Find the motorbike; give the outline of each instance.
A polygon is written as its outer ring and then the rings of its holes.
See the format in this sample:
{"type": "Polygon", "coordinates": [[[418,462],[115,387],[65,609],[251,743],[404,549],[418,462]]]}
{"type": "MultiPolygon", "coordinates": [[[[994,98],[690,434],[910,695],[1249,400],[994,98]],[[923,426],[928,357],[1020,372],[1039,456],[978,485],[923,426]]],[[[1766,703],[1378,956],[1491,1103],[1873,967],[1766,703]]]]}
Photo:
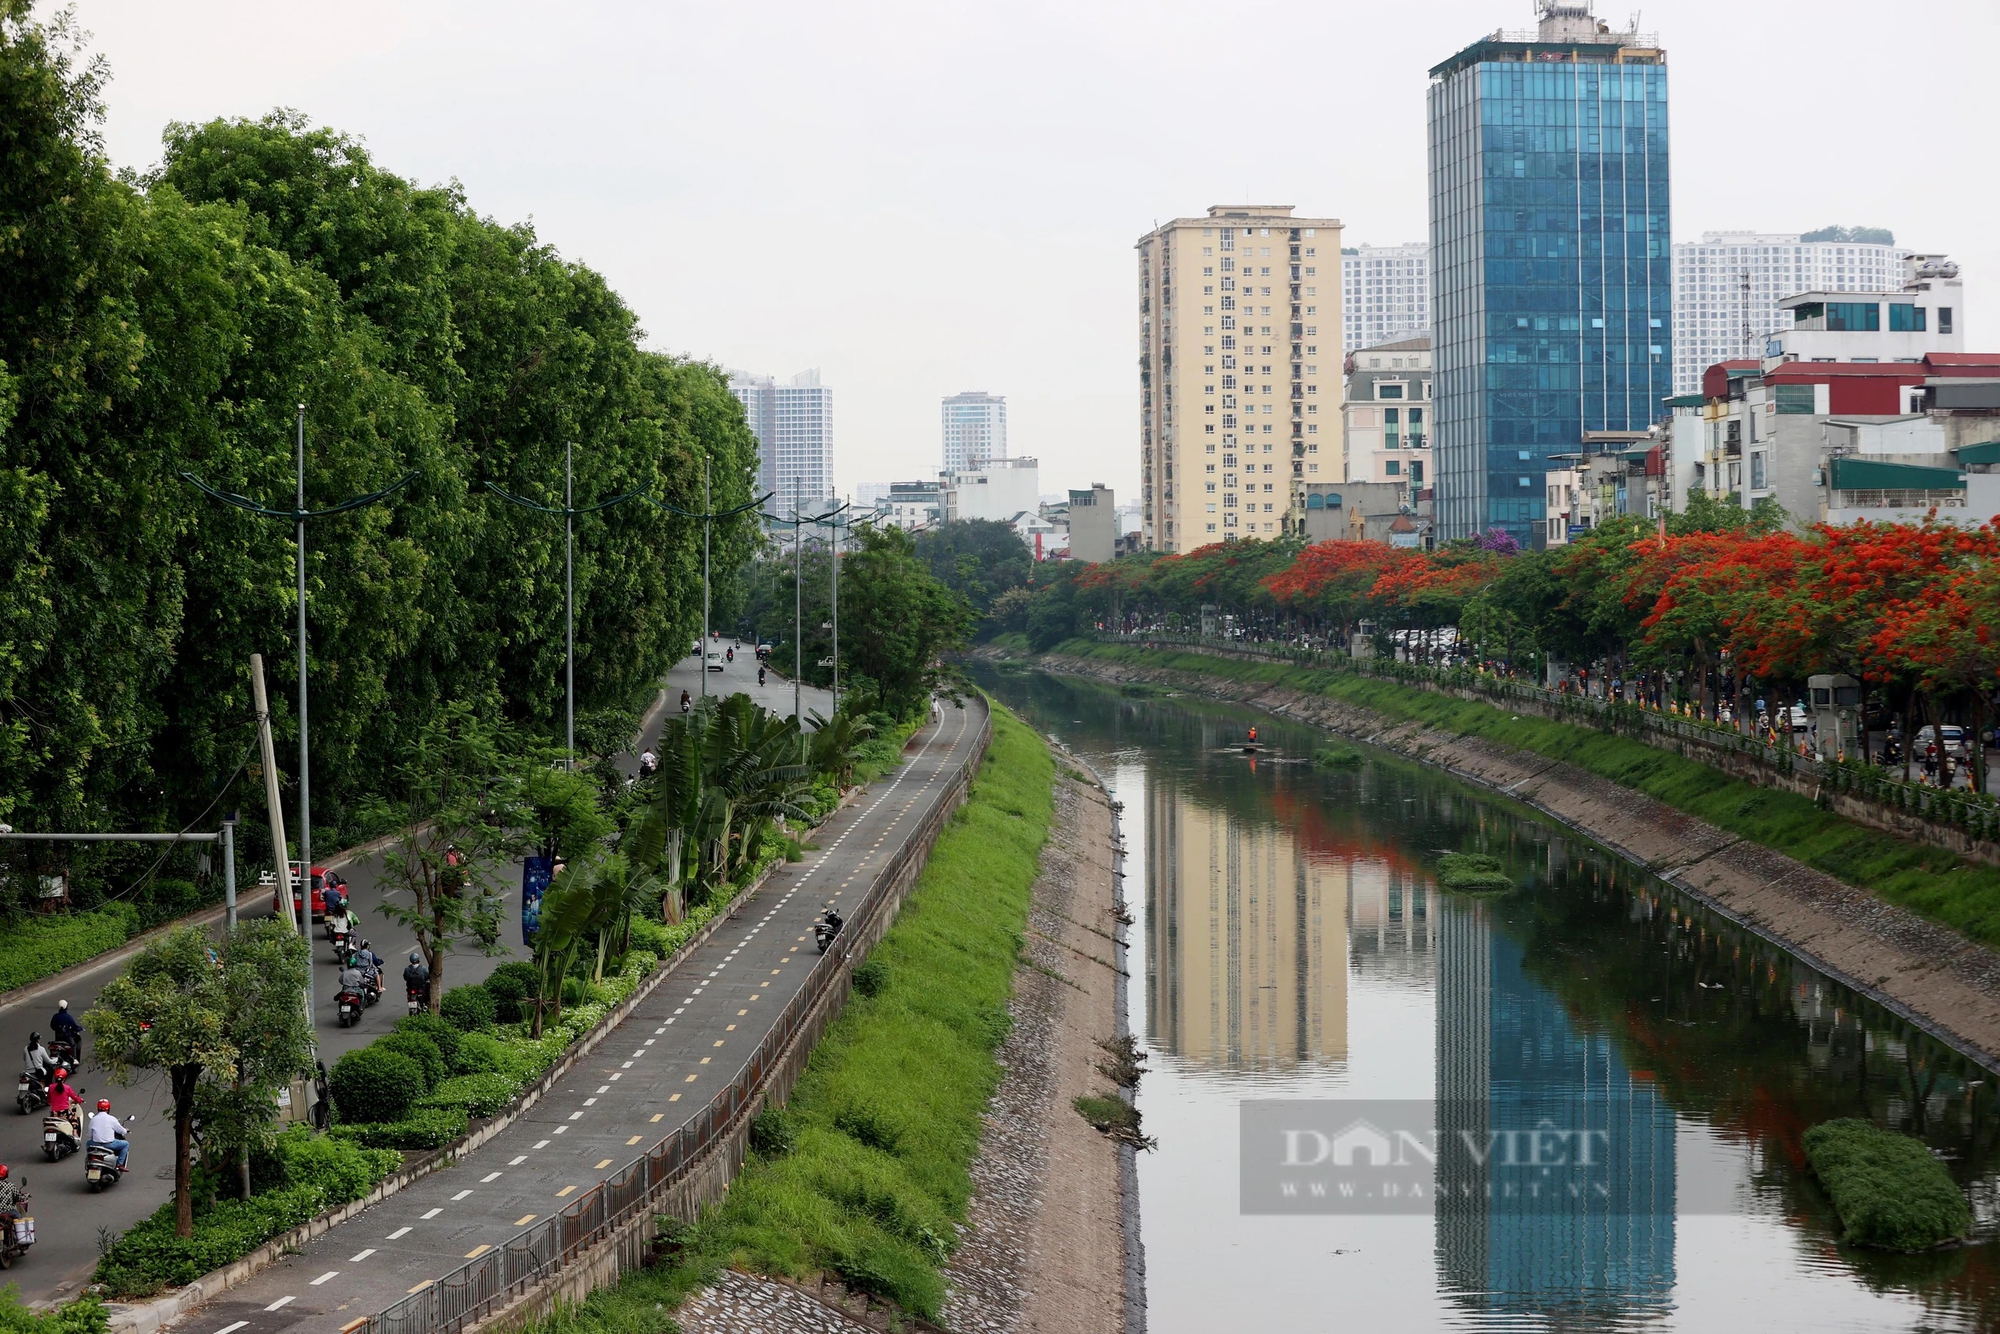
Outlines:
{"type": "MultiPolygon", "coordinates": [[[[10,1269],[14,1261],[24,1256],[36,1240],[34,1218],[19,1211],[30,1197],[24,1188],[18,1198],[19,1202],[15,1209],[0,1214],[0,1269],[10,1269]]],[[[24,1177],[20,1183],[25,1187],[26,1182],[24,1177]]]]}
{"type": "Polygon", "coordinates": [[[28,1115],[35,1109],[46,1107],[48,1100],[47,1086],[41,1077],[31,1071],[21,1073],[17,1088],[17,1101],[21,1114],[28,1115]]]}
{"type": "Polygon", "coordinates": [[[406,982],[407,1011],[410,1016],[428,1009],[429,991],[427,983],[406,982]]]}
{"type": "Polygon", "coordinates": [[[79,1150],[81,1139],[81,1130],[79,1124],[68,1116],[51,1114],[44,1118],[42,1147],[45,1156],[51,1163],[79,1150]]]}
{"type": "Polygon", "coordinates": [[[333,947],[334,961],[341,966],[346,966],[353,944],[353,927],[340,928],[328,927],[333,947]]]}
{"type": "Polygon", "coordinates": [[[343,986],[337,994],[338,1023],[344,1028],[359,1022],[366,1005],[364,995],[359,988],[343,986]]]}
{"type": "Polygon", "coordinates": [[[94,1143],[88,1146],[86,1169],[86,1182],[92,1194],[117,1184],[122,1174],[118,1164],[116,1148],[108,1144],[94,1143]]]}
{"type": "Polygon", "coordinates": [[[66,1038],[55,1037],[47,1045],[52,1066],[76,1070],[78,1063],[78,1053],[75,1044],[66,1038]]]}
{"type": "Polygon", "coordinates": [[[823,919],[814,923],[813,931],[819,954],[824,954],[838,935],[840,924],[827,921],[823,919]]]}

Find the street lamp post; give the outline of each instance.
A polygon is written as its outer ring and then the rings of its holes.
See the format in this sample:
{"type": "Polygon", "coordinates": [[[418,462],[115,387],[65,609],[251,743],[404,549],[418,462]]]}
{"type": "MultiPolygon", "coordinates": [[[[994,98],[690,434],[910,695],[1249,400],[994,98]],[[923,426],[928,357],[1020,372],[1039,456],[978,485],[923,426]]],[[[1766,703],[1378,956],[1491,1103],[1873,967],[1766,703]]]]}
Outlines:
{"type": "MultiPolygon", "coordinates": [[[[288,519],[294,522],[297,619],[299,758],[299,827],[297,835],[304,879],[305,913],[299,928],[301,935],[309,935],[312,852],[310,809],[310,749],[309,745],[306,565],[306,521],[328,517],[377,503],[401,489],[416,477],[416,471],[406,472],[400,479],[382,490],[360,495],[318,511],[308,511],[305,501],[305,403],[296,406],[295,465],[295,505],[288,511],[270,508],[239,494],[224,492],[206,483],[189,471],[182,470],[178,476],[214,499],[262,517],[288,519]]],[[[282,862],[287,856],[282,843],[274,848],[274,856],[282,862]]],[[[308,978],[308,1005],[310,1008],[312,979],[308,978]]]]}
{"type": "Polygon", "coordinates": [[[489,480],[485,484],[488,490],[518,507],[542,513],[563,516],[565,525],[566,765],[573,772],[575,757],[574,734],[574,575],[573,522],[575,517],[598,513],[644,495],[648,487],[612,497],[589,506],[575,506],[573,492],[573,442],[565,442],[564,504],[559,510],[510,493],[489,480]]]}

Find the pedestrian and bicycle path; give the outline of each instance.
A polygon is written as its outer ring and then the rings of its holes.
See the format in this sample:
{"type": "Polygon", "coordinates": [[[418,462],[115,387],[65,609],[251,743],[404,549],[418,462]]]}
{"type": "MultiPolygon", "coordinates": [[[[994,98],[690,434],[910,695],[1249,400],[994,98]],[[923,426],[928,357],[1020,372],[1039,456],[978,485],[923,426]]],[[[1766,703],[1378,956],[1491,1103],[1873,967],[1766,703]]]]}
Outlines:
{"type": "Polygon", "coordinates": [[[190,1334],[268,1334],[296,1327],[303,1334],[336,1334],[497,1247],[620,1169],[649,1146],[698,1117],[716,1094],[741,1075],[763,1037],[819,961],[811,926],[826,906],[857,904],[974,758],[987,706],[975,697],[917,733],[906,750],[907,761],[818,829],[822,848],[776,871],[734,907],[722,925],[531,1109],[475,1151],[357,1215],[175,1323],[190,1334]]]}

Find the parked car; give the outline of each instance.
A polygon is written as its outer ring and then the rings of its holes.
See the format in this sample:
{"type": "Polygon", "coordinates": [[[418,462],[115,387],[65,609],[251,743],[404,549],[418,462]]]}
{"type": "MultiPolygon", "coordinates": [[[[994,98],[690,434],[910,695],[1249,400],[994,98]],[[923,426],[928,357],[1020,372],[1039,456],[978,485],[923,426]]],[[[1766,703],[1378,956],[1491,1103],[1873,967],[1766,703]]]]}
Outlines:
{"type": "MultiPolygon", "coordinates": [[[[1941,748],[1945,754],[1955,757],[1963,757],[1968,753],[1967,730],[1959,725],[1946,724],[1941,727],[1942,739],[1941,748]]],[[[1921,757],[1933,743],[1940,729],[1927,725],[1919,729],[1916,740],[1916,753],[1921,757]]]]}

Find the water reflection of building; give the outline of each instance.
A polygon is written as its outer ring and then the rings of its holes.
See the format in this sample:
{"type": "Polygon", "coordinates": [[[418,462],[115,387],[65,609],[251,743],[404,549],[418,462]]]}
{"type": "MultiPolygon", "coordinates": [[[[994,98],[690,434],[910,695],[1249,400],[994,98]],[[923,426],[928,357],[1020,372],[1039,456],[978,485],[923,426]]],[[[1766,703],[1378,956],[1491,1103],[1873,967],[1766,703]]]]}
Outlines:
{"type": "Polygon", "coordinates": [[[1381,861],[1359,861],[1346,863],[1349,951],[1355,975],[1428,985],[1433,975],[1437,929],[1432,907],[1436,892],[1405,870],[1381,861]]]}
{"type": "MultiPolygon", "coordinates": [[[[1551,1126],[1604,1132],[1609,1146],[1606,1196],[1491,1199],[1482,1191],[1454,1192],[1441,1180],[1435,1215],[1437,1263],[1443,1290],[1463,1306],[1486,1312],[1535,1313],[1564,1326],[1590,1327],[1614,1317],[1666,1310],[1674,1281],[1676,1155],[1673,1115],[1651,1083],[1633,1077],[1605,1035],[1578,1033],[1558,999],[1523,972],[1523,946],[1495,926],[1490,904],[1449,899],[1438,904],[1436,1097],[1440,1134],[1449,1140],[1464,1132],[1486,1145],[1491,1131],[1551,1126]]],[[[1510,1179],[1506,1168],[1489,1165],[1487,1181],[1496,1192],[1510,1179]]]]}
{"type": "Polygon", "coordinates": [[[1301,856],[1289,831],[1195,803],[1170,784],[1156,781],[1149,787],[1147,830],[1147,1026],[1152,1044],[1189,1059],[1233,1067],[1267,1067],[1346,1057],[1347,919],[1346,876],[1343,868],[1318,865],[1301,856]]]}

